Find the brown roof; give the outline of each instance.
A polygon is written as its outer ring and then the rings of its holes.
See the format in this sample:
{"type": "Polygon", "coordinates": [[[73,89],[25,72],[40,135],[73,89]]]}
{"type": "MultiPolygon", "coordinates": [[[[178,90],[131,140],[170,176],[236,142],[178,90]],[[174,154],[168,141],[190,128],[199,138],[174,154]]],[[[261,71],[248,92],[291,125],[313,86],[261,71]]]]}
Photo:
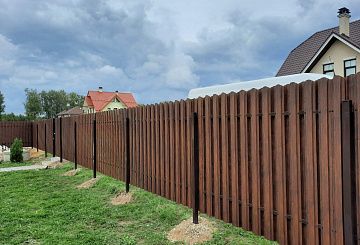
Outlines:
{"type": "MultiPolygon", "coordinates": [[[[339,35],[339,30],[338,26],[332,28],[317,32],[310,37],[290,52],[287,58],[280,68],[276,76],[288,75],[301,73],[320,48],[330,36],[330,35],[334,33],[339,35]]],[[[360,20],[357,20],[350,23],[350,33],[349,37],[342,35],[340,36],[348,41],[356,47],[360,47],[360,20]]]]}
{"type": "Polygon", "coordinates": [[[129,108],[136,107],[137,103],[132,93],[116,92],[105,92],[93,91],[89,91],[85,99],[88,105],[89,106],[93,106],[96,111],[101,111],[108,103],[112,101],[115,97],[119,99],[125,106],[129,108]]]}
{"type": "Polygon", "coordinates": [[[78,106],[67,110],[65,110],[57,114],[57,116],[70,115],[78,115],[83,114],[83,111],[81,107],[78,106]]]}

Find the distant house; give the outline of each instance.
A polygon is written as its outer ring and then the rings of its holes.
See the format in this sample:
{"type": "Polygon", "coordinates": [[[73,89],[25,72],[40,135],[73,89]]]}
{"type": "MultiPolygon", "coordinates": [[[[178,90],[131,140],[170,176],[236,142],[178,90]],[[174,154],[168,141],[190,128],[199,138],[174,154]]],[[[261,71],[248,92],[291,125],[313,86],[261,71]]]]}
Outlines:
{"type": "Polygon", "coordinates": [[[359,57],[360,59],[360,20],[357,20],[350,23],[350,11],[346,8],[342,8],[338,10],[339,26],[317,32],[303,42],[293,50],[290,53],[285,61],[282,65],[277,74],[279,76],[303,73],[319,73],[329,75],[337,75],[345,77],[349,75],[354,74],[360,70],[359,57]]]}
{"type": "Polygon", "coordinates": [[[76,115],[80,115],[84,113],[82,107],[77,106],[77,107],[72,108],[61,112],[57,114],[57,117],[67,117],[76,115]]]}
{"type": "Polygon", "coordinates": [[[91,113],[103,111],[115,110],[125,108],[129,108],[136,107],[137,103],[132,93],[120,92],[117,91],[113,92],[105,92],[101,86],[97,91],[88,91],[87,95],[84,100],[83,109],[84,113],[91,113]]]}

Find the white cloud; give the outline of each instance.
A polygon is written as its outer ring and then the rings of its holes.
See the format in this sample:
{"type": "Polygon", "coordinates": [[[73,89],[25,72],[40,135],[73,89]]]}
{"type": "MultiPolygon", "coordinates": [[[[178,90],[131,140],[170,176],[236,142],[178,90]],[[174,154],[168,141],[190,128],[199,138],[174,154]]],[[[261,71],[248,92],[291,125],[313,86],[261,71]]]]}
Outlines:
{"type": "MultiPolygon", "coordinates": [[[[289,51],[315,31],[337,25],[336,13],[339,3],[324,1],[277,0],[265,2],[261,0],[247,1],[229,0],[217,1],[199,0],[195,1],[141,0],[124,1],[110,0],[84,0],[70,1],[56,0],[52,1],[0,0],[0,90],[5,93],[7,111],[23,112],[23,89],[27,87],[39,89],[63,89],[84,94],[90,89],[102,86],[107,90],[121,90],[134,92],[140,103],[150,103],[185,98],[189,89],[193,87],[237,80],[248,80],[274,75],[289,51]],[[13,101],[14,96],[21,99],[13,101]]],[[[350,8],[354,20],[359,16],[360,7],[349,0],[345,0],[342,4],[350,8]]]]}

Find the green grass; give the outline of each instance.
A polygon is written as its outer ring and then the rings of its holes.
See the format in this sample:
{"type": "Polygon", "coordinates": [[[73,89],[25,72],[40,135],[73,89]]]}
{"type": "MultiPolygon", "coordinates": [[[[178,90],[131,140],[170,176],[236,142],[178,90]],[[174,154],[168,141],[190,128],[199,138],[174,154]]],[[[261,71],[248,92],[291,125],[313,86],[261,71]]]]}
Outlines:
{"type": "Polygon", "coordinates": [[[21,162],[17,163],[11,162],[1,162],[0,164],[0,168],[4,168],[13,167],[26,166],[34,164],[31,162],[21,162]]]}
{"type": "MultiPolygon", "coordinates": [[[[114,206],[110,205],[110,199],[120,192],[124,190],[124,183],[103,175],[95,186],[89,189],[77,190],[76,186],[91,178],[91,170],[82,170],[78,175],[71,177],[59,176],[64,172],[70,169],[70,164],[60,169],[49,170],[0,173],[0,244],[148,244],[173,244],[165,237],[170,230],[184,219],[191,217],[191,209],[180,205],[153,194],[131,186],[131,191],[134,197],[134,201],[126,205],[114,206]]],[[[214,222],[217,229],[212,240],[205,244],[272,244],[270,242],[249,232],[209,217],[214,222]]]]}

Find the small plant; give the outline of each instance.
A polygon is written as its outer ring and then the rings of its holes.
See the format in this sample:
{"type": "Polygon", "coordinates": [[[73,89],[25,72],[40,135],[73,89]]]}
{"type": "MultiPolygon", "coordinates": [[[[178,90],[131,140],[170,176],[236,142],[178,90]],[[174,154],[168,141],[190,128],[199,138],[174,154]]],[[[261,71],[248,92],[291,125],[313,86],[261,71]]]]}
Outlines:
{"type": "Polygon", "coordinates": [[[22,162],[23,160],[23,154],[22,156],[23,151],[23,147],[22,140],[17,138],[15,138],[15,139],[11,146],[10,151],[10,161],[13,162],[22,162]]]}

